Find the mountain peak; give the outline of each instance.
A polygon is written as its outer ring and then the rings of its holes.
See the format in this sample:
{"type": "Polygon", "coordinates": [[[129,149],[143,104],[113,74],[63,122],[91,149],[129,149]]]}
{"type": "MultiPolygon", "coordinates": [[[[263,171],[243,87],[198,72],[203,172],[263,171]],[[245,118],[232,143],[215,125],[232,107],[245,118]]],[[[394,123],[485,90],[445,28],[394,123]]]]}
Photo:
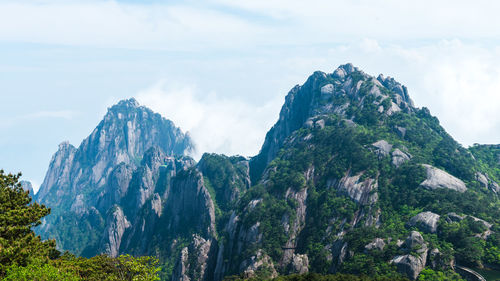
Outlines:
{"type": "Polygon", "coordinates": [[[285,99],[285,103],[280,112],[279,120],[268,133],[265,141],[259,154],[253,160],[253,166],[258,168],[254,169],[253,177],[258,177],[264,168],[277,154],[285,139],[296,130],[314,122],[315,117],[333,114],[352,122],[359,122],[358,117],[375,108],[378,113],[388,116],[400,111],[412,113],[415,109],[413,103],[408,94],[407,88],[393,78],[380,75],[376,78],[364,72],[350,63],[339,65],[332,73],[326,73],[319,71],[314,72],[303,85],[292,88],[285,99]]]}
{"type": "Polygon", "coordinates": [[[122,107],[129,108],[136,108],[140,106],[140,105],[136,99],[132,97],[133,98],[126,99],[119,101],[116,105],[112,106],[112,108],[119,107],[124,108],[122,107]]]}

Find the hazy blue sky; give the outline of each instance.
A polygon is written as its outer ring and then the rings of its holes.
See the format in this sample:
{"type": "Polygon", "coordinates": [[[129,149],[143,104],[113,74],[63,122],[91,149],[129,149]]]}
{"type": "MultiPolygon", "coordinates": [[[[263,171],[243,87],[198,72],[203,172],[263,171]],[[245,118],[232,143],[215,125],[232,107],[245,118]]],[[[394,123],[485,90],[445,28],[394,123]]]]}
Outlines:
{"type": "Polygon", "coordinates": [[[427,106],[453,136],[465,146],[475,143],[500,143],[500,22],[498,1],[369,1],[219,0],[197,1],[57,1],[4,1],[0,5],[0,167],[9,172],[23,171],[25,179],[32,180],[37,187],[42,181],[51,157],[60,142],[68,140],[76,147],[91,132],[111,105],[123,98],[136,97],[139,101],[172,120],[185,131],[191,132],[198,146],[198,155],[205,151],[233,154],[253,155],[258,152],[266,132],[276,120],[285,95],[296,84],[301,84],[315,69],[331,73],[338,65],[351,62],[373,76],[383,73],[405,84],[417,106],[427,106]]]}

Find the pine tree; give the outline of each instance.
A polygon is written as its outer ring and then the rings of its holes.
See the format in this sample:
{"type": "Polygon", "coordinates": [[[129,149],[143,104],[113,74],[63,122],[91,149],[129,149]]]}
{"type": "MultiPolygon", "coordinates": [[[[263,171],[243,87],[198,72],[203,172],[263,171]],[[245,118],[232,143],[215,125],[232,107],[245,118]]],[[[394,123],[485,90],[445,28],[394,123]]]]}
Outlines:
{"type": "Polygon", "coordinates": [[[35,202],[33,203],[28,191],[24,191],[19,183],[20,173],[16,175],[6,174],[0,169],[0,276],[4,275],[7,268],[14,264],[21,266],[25,266],[35,259],[40,260],[46,260],[57,257],[60,253],[55,249],[55,240],[42,241],[40,236],[36,236],[31,228],[40,224],[42,218],[50,213],[50,209],[35,202]]]}

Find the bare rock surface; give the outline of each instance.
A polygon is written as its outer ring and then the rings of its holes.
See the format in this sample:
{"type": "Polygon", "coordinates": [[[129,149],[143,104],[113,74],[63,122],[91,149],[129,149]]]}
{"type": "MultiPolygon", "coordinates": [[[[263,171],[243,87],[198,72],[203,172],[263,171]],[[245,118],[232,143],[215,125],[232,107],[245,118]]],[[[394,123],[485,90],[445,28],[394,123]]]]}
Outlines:
{"type": "Polygon", "coordinates": [[[442,170],[426,164],[423,164],[426,170],[427,174],[427,179],[422,182],[419,186],[429,189],[435,189],[444,188],[454,190],[460,192],[466,192],[467,188],[464,182],[457,178],[442,170]]]}
{"type": "Polygon", "coordinates": [[[412,280],[416,280],[421,271],[425,268],[427,257],[428,250],[427,245],[424,240],[420,233],[413,230],[402,245],[402,250],[409,254],[399,255],[393,258],[391,262],[395,264],[397,268],[398,272],[404,274],[412,280]],[[415,255],[409,252],[415,252],[415,255]]]}
{"type": "Polygon", "coordinates": [[[417,226],[421,230],[428,233],[436,233],[439,219],[441,217],[437,214],[428,211],[426,212],[422,212],[418,214],[410,219],[409,224],[412,226],[417,226]]]}

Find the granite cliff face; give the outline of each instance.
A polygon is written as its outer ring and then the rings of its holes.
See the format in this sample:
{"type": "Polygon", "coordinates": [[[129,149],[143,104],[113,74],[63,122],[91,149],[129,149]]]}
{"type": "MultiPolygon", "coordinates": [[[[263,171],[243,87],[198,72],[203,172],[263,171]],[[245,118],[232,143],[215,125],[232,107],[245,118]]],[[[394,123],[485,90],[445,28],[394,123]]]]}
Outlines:
{"type": "Polygon", "coordinates": [[[267,134],[259,154],[251,158],[205,153],[198,163],[186,155],[193,147],[191,140],[169,121],[141,106],[134,100],[123,101],[109,109],[103,121],[78,148],[63,142],[53,158],[37,199],[52,208],[53,212],[37,230],[44,238],[55,237],[60,248],[84,255],[103,253],[113,256],[121,254],[158,256],[163,267],[162,280],[222,280],[225,276],[238,275],[245,277],[269,278],[282,274],[314,272],[329,273],[400,274],[415,280],[425,267],[445,271],[453,268],[454,261],[469,262],[462,245],[472,239],[479,245],[490,243],[498,228],[500,213],[498,206],[498,161],[495,146],[476,146],[468,151],[451,138],[426,108],[415,108],[405,87],[390,77],[368,75],[349,63],[329,73],[315,72],[304,84],[293,87],[286,97],[277,122],[267,134]],[[455,243],[448,231],[468,227],[467,237],[455,243]],[[443,243],[435,243],[430,233],[443,243]]]}
{"type": "Polygon", "coordinates": [[[194,149],[191,139],[172,123],[147,108],[140,106],[134,98],[120,102],[109,109],[103,119],[88,137],[76,148],[67,142],[62,142],[52,158],[45,178],[36,197],[37,201],[52,208],[52,214],[45,218],[42,225],[36,230],[44,237],[58,237],[59,246],[66,250],[70,250],[78,254],[85,254],[85,248],[89,254],[96,252],[92,248],[96,246],[105,227],[104,222],[110,219],[107,214],[111,208],[120,202],[123,197],[136,191],[135,205],[137,210],[151,194],[151,186],[155,180],[157,166],[151,166],[153,161],[142,158],[155,157],[145,153],[152,148],[166,155],[184,155],[194,149]],[[134,180],[144,183],[136,190],[129,190],[130,185],[134,180]],[[67,222],[77,221],[78,226],[68,228],[67,222]],[[73,239],[85,237],[81,243],[74,243],[73,239]],[[62,235],[63,231],[69,233],[62,235]]]}

